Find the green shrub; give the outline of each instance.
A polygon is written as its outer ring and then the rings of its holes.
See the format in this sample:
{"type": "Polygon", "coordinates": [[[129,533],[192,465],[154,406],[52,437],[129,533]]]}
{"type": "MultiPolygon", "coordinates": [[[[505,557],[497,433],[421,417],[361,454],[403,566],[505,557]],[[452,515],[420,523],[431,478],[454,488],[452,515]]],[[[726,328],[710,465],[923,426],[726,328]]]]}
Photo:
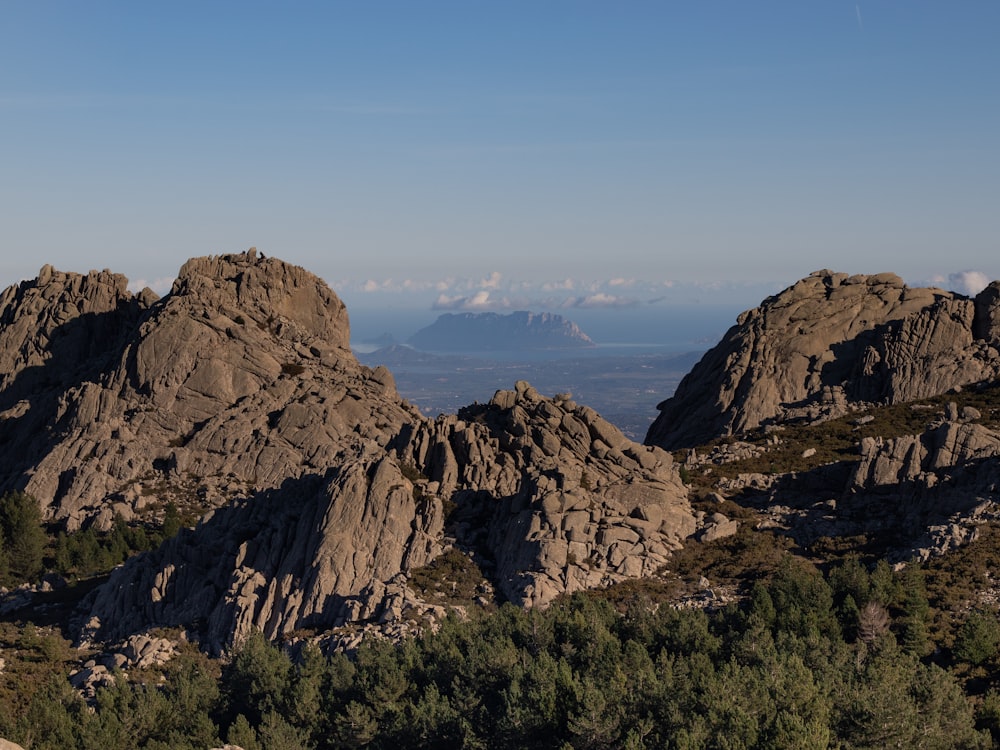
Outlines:
{"type": "Polygon", "coordinates": [[[29,495],[21,492],[11,492],[0,497],[0,535],[2,539],[0,546],[0,572],[9,583],[17,583],[36,580],[41,573],[46,539],[42,524],[41,511],[37,501],[29,495]]]}

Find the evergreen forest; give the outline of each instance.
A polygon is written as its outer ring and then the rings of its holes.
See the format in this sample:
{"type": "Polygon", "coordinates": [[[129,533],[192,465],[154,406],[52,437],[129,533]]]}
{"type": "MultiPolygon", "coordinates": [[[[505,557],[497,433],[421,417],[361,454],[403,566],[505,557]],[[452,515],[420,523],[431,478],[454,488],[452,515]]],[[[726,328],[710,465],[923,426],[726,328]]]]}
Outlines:
{"type": "Polygon", "coordinates": [[[32,750],[79,748],[98,750],[211,748],[226,742],[250,750],[353,748],[803,748],[990,748],[1000,728],[1000,693],[996,688],[1000,627],[994,614],[976,610],[950,633],[936,630],[922,570],[914,565],[895,573],[885,562],[869,567],[853,556],[824,572],[787,554],[767,582],[757,581],[743,602],[712,611],[655,604],[642,587],[572,595],[545,609],[526,611],[509,605],[445,619],[436,631],[396,643],[368,640],[355,653],[326,655],[305,640],[283,648],[254,633],[222,660],[210,659],[190,644],[162,670],[135,671],[98,690],[89,702],[70,686],[65,673],[75,657],[57,630],[3,623],[4,653],[9,655],[0,692],[0,734],[32,750]]]}

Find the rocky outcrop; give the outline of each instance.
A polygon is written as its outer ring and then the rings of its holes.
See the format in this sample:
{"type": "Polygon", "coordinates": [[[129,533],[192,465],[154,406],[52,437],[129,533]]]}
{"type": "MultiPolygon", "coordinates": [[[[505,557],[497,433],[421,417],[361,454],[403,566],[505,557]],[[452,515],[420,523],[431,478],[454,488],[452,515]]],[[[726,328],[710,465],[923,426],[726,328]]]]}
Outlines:
{"type": "Polygon", "coordinates": [[[134,558],[116,572],[88,604],[79,628],[83,640],[116,641],[143,628],[200,625],[199,640],[217,651],[256,628],[275,640],[303,631],[322,631],[351,623],[358,625],[439,617],[441,608],[420,601],[404,588],[409,572],[432,561],[451,542],[476,553],[504,598],[526,606],[544,605],[562,593],[655,574],[697,526],[669,453],[633,443],[589,408],[544,397],[524,382],[513,391],[500,391],[489,404],[470,407],[460,415],[405,426],[387,450],[360,439],[340,454],[323,477],[308,476],[219,509],[153,553],[134,558]],[[451,508],[448,535],[444,534],[446,508],[451,508]]]}
{"type": "Polygon", "coordinates": [[[994,431],[980,425],[947,421],[920,435],[911,435],[885,440],[878,438],[865,438],[860,443],[861,458],[852,480],[852,487],[869,489],[880,487],[919,482],[932,487],[937,481],[937,471],[1000,456],[1000,436],[994,431]]]}
{"type": "Polygon", "coordinates": [[[378,617],[386,592],[386,584],[414,567],[426,564],[440,552],[442,517],[440,503],[420,498],[393,460],[357,445],[323,476],[289,479],[279,488],[231,503],[204,517],[196,528],[184,530],[153,553],[133,558],[116,571],[88,605],[80,633],[83,640],[116,641],[147,627],[191,627],[205,645],[217,651],[256,628],[275,640],[298,630],[323,629],[378,617]]]}
{"type": "Polygon", "coordinates": [[[645,442],[669,449],[698,445],[719,436],[742,433],[770,423],[800,419],[815,421],[840,415],[862,405],[905,402],[996,377],[1000,371],[997,343],[1000,338],[1000,285],[994,283],[974,299],[932,288],[909,288],[896,275],[853,276],[821,270],[743,314],[718,345],[708,352],[679,385],[673,397],[659,404],[660,414],[650,428],[645,442]]]}
{"type": "Polygon", "coordinates": [[[218,504],[248,489],[274,488],[287,478],[327,469],[344,436],[359,433],[383,444],[416,414],[400,400],[388,370],[362,368],[348,351],[349,329],[345,307],[321,280],[303,269],[250,253],[190,260],[181,270],[170,294],[158,301],[149,293],[129,296],[124,278],[106,272],[82,276],[43,269],[38,279],[4,292],[0,413],[7,445],[0,475],[0,489],[23,489],[40,500],[48,516],[72,529],[97,519],[101,526],[110,522],[112,511],[129,518],[165,487],[196,491],[218,504]],[[42,320],[41,331],[33,334],[32,321],[42,320]]]}
{"type": "Polygon", "coordinates": [[[557,314],[520,311],[504,315],[496,313],[447,313],[442,315],[431,325],[421,329],[408,340],[409,344],[418,349],[434,351],[480,351],[585,348],[594,346],[594,342],[574,323],[557,314]]]}
{"type": "Polygon", "coordinates": [[[454,545],[477,556],[502,597],[528,606],[545,604],[561,593],[656,573],[697,525],[669,453],[631,442],[592,410],[562,398],[546,399],[525,382],[457,415],[429,421],[400,397],[388,369],[362,367],[350,351],[345,307],[325,284],[306,270],[251,252],[190,260],[182,267],[169,295],[129,294],[125,278],[108,272],[75,275],[44,268],[38,277],[0,295],[0,418],[7,449],[0,467],[0,490],[23,489],[38,498],[48,519],[72,530],[88,524],[105,529],[115,518],[154,520],[167,499],[213,511],[153,552],[133,558],[94,591],[79,612],[75,629],[81,640],[122,644],[157,627],[183,628],[217,651],[256,627],[275,640],[345,626],[391,628],[443,615],[440,605],[423,601],[407,585],[408,575],[454,545]]]}
{"type": "Polygon", "coordinates": [[[476,550],[493,563],[496,584],[507,599],[523,605],[545,604],[561,593],[654,574],[697,527],[685,491],[669,453],[633,443],[591,409],[566,399],[546,399],[527,383],[518,382],[514,391],[499,391],[488,404],[468,407],[457,416],[444,417],[406,439],[399,452],[427,475],[429,492],[449,498],[456,508],[452,515],[458,543],[476,550]]]}
{"type": "Polygon", "coordinates": [[[720,490],[759,510],[764,518],[759,527],[783,531],[806,549],[822,538],[865,536],[874,547],[880,544],[887,559],[900,562],[943,554],[977,538],[979,525],[1000,520],[997,490],[1000,485],[1000,433],[975,421],[981,416],[972,408],[957,409],[953,403],[923,433],[892,438],[868,437],[859,440],[860,459],[820,466],[806,472],[765,476],[748,474],[717,483],[720,490]]]}

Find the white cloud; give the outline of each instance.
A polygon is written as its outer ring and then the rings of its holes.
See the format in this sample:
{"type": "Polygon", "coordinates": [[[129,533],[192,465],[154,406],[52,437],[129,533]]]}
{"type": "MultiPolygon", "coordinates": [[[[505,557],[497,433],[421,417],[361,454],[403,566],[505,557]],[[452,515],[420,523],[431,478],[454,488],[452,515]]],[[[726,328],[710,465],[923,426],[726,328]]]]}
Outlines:
{"type": "Polygon", "coordinates": [[[502,276],[498,271],[493,271],[488,278],[484,279],[479,282],[479,286],[486,289],[499,289],[502,278],[502,276]]]}
{"type": "Polygon", "coordinates": [[[470,296],[458,296],[450,297],[444,294],[440,294],[432,306],[432,309],[463,310],[483,310],[505,306],[505,300],[494,301],[490,297],[490,292],[486,290],[481,290],[470,296]]]}
{"type": "Polygon", "coordinates": [[[635,279],[615,278],[608,281],[608,286],[613,287],[629,287],[635,284],[635,279]]]}
{"type": "Polygon", "coordinates": [[[612,308],[631,307],[637,304],[636,300],[609,294],[603,292],[599,292],[594,294],[568,299],[564,305],[565,307],[582,308],[612,308]]]}
{"type": "Polygon", "coordinates": [[[573,290],[577,284],[571,277],[560,281],[552,281],[546,282],[541,285],[541,289],[544,291],[565,290],[573,290]]]}
{"type": "Polygon", "coordinates": [[[982,272],[973,270],[967,270],[948,275],[948,288],[957,292],[968,295],[976,295],[988,286],[991,281],[987,275],[982,272]]]}

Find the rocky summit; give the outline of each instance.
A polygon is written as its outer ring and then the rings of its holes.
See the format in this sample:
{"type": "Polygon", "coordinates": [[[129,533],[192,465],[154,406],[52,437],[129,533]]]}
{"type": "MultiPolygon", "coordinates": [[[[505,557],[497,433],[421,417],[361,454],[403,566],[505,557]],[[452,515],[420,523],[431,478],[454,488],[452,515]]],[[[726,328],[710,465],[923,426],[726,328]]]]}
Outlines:
{"type": "Polygon", "coordinates": [[[410,573],[455,547],[475,558],[501,597],[526,605],[546,604],[561,593],[649,575],[662,565],[697,525],[672,457],[661,449],[635,444],[586,406],[544,397],[525,382],[457,415],[430,421],[400,397],[387,369],[360,366],[350,350],[346,308],[326,284],[306,270],[251,252],[194,259],[183,265],[169,295],[129,294],[125,278],[107,271],[79,276],[44,267],[37,278],[6,290],[0,300],[0,416],[4,445],[0,491],[23,490],[38,500],[48,521],[70,530],[161,518],[168,501],[207,514],[158,549],[132,558],[95,591],[77,616],[77,633],[85,641],[115,642],[159,626],[184,626],[215,651],[257,628],[273,639],[306,629],[319,632],[351,624],[375,623],[383,627],[441,612],[407,586],[410,573]]]}
{"type": "Polygon", "coordinates": [[[645,442],[672,450],[782,422],[826,419],[869,406],[901,403],[996,378],[1000,370],[1000,282],[995,282],[974,298],[932,288],[910,288],[896,274],[850,275],[825,270],[816,272],[745,313],[679,384],[674,395],[657,406],[660,413],[650,428],[645,442]]]}

